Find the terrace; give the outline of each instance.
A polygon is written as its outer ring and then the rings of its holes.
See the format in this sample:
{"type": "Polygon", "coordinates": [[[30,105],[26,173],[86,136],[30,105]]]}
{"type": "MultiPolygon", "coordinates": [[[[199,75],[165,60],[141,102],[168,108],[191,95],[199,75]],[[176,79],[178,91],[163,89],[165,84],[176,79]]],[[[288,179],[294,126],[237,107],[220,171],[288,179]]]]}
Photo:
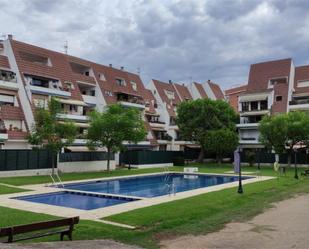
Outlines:
{"type": "Polygon", "coordinates": [[[64,97],[69,97],[71,96],[70,89],[66,87],[62,87],[62,85],[60,81],[56,79],[49,78],[40,76],[29,75],[25,75],[25,78],[30,87],[30,89],[32,93],[46,95],[64,97]]]}
{"type": "Polygon", "coordinates": [[[116,92],[116,97],[118,102],[122,105],[126,107],[132,107],[140,109],[145,109],[145,106],[142,97],[138,95],[135,95],[121,91],[117,91],[119,92],[116,92]]]}
{"type": "Polygon", "coordinates": [[[0,69],[0,88],[3,89],[14,90],[18,90],[17,80],[16,75],[15,73],[7,70],[0,69]]]}

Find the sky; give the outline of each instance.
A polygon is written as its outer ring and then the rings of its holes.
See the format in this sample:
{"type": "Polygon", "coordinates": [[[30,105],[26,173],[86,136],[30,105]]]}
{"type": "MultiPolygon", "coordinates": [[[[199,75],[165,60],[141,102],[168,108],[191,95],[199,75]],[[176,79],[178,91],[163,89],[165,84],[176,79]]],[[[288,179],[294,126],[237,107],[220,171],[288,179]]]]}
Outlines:
{"type": "Polygon", "coordinates": [[[65,41],[68,41],[68,53],[72,55],[107,65],[111,63],[115,67],[124,66],[126,70],[140,73],[145,84],[152,78],[164,81],[171,81],[188,84],[193,81],[204,82],[209,79],[217,83],[224,89],[234,86],[243,84],[247,82],[250,64],[270,60],[286,58],[293,58],[295,65],[309,64],[309,1],[304,0],[191,0],[33,0],[0,0],[0,35],[13,34],[15,39],[61,52],[63,52],[65,41]]]}

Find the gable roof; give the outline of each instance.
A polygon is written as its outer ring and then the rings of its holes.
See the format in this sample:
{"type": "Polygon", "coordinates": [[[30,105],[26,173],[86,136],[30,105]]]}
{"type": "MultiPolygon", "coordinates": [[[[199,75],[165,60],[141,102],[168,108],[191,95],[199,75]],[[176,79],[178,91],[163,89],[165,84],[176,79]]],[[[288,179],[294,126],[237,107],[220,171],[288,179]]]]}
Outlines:
{"type": "Polygon", "coordinates": [[[289,77],[292,61],[291,57],[287,59],[283,59],[281,60],[269,61],[250,65],[250,69],[248,83],[247,92],[253,92],[266,90],[268,89],[268,85],[269,79],[279,77],[289,77]]]}
{"type": "Polygon", "coordinates": [[[219,85],[212,82],[208,82],[209,85],[211,89],[217,100],[220,99],[224,99],[224,95],[219,85]]]}
{"type": "Polygon", "coordinates": [[[204,89],[202,85],[202,84],[196,82],[192,83],[194,84],[199,93],[202,99],[203,98],[208,98],[208,97],[205,90],[204,89]]]}
{"type": "Polygon", "coordinates": [[[176,89],[178,94],[182,101],[183,100],[191,100],[193,99],[191,93],[190,93],[188,88],[186,87],[188,86],[186,86],[182,84],[182,85],[175,83],[173,83],[173,85],[176,89]]]}

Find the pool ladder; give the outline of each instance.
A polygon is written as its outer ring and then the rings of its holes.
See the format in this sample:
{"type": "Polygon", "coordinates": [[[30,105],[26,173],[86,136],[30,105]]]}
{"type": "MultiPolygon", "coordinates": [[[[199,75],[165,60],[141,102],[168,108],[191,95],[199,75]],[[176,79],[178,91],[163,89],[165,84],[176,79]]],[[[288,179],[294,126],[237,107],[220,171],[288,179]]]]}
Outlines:
{"type": "Polygon", "coordinates": [[[64,185],[61,180],[59,175],[57,174],[59,173],[55,173],[54,176],[51,174],[50,175],[51,178],[53,183],[53,186],[55,186],[59,188],[60,187],[64,188],[64,185]]]}

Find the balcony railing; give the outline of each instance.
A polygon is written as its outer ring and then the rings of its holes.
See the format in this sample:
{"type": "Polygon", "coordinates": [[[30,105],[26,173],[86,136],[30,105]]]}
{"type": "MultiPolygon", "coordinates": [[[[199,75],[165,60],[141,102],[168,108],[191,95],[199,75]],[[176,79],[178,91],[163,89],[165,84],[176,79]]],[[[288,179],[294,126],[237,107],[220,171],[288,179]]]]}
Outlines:
{"type": "Polygon", "coordinates": [[[309,99],[303,99],[299,100],[295,100],[289,101],[289,105],[298,105],[305,104],[309,104],[309,99]]]}

